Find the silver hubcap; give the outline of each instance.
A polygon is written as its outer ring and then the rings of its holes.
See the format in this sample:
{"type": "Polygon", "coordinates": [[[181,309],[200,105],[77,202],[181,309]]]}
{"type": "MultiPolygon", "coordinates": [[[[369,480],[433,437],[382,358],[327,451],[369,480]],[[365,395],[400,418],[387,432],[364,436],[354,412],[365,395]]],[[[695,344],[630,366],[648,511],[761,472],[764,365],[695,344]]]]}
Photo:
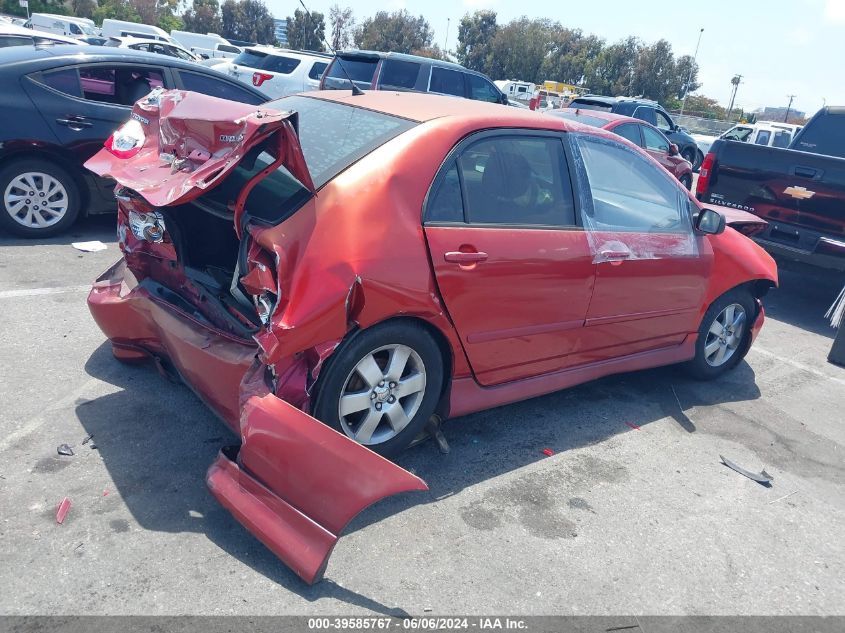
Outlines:
{"type": "Polygon", "coordinates": [[[338,408],[341,427],[347,436],[364,445],[374,445],[390,440],[403,430],[415,416],[421,404],[425,392],[426,380],[425,367],[419,355],[407,345],[395,344],[379,348],[368,354],[358,362],[348,376],[341,392],[338,408]]]}
{"type": "Polygon", "coordinates": [[[746,312],[742,305],[734,303],[726,307],[715,319],[708,330],[704,346],[704,354],[706,362],[711,366],[717,367],[722,365],[732,358],[742,341],[744,335],[746,322],[746,312]]]}
{"type": "Polygon", "coordinates": [[[6,210],[15,221],[24,226],[31,228],[44,228],[55,224],[61,220],[67,212],[69,201],[66,189],[58,180],[47,174],[39,172],[26,172],[16,177],[9,183],[4,192],[4,205],[6,210]]]}

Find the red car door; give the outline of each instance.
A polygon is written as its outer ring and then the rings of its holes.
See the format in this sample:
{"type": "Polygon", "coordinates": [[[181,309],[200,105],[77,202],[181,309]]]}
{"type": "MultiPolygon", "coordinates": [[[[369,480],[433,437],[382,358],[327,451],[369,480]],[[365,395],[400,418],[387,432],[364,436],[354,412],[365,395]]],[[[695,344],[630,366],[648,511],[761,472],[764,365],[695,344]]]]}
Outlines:
{"type": "Polygon", "coordinates": [[[580,157],[579,181],[590,193],[587,208],[582,209],[582,217],[596,262],[596,280],[579,350],[583,355],[575,360],[590,362],[678,344],[690,333],[695,332],[714,256],[708,241],[693,232],[689,196],[675,179],[631,148],[612,140],[576,134],[572,148],[580,157]]]}
{"type": "Polygon", "coordinates": [[[426,206],[425,233],[438,288],[458,332],[477,380],[482,384],[491,385],[555,370],[567,364],[566,357],[574,350],[587,313],[595,269],[585,230],[575,225],[575,211],[570,179],[560,136],[524,133],[488,134],[464,144],[436,178],[426,206]]]}

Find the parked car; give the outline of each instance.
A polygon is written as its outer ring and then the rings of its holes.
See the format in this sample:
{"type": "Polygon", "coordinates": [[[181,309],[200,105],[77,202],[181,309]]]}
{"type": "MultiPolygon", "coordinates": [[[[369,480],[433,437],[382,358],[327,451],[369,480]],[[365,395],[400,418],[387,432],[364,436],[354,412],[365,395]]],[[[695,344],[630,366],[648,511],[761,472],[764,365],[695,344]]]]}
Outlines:
{"type": "Polygon", "coordinates": [[[677,145],[681,156],[693,166],[693,170],[697,171],[703,159],[703,153],[699,151],[694,138],[685,130],[675,123],[667,111],[655,101],[639,98],[617,97],[611,97],[596,95],[585,95],[572,100],[567,107],[572,108],[599,110],[629,116],[643,120],[658,128],[669,140],[677,145]]]}
{"type": "Polygon", "coordinates": [[[110,341],[117,360],[132,362],[152,357],[160,368],[180,376],[240,436],[240,445],[223,449],[206,476],[210,489],[226,508],[308,583],[319,578],[342,528],[362,509],[389,494],[426,488],[420,479],[374,453],[394,456],[418,435],[433,416],[459,416],[546,393],[610,374],[682,362],[699,378],[715,378],[739,364],[763,323],[762,295],[777,282],[775,262],[753,242],[728,228],[719,212],[703,207],[646,153],[609,132],[518,109],[424,94],[370,91],[352,98],[346,91],[315,92],[280,99],[260,109],[180,91],[160,91],[134,105],[133,116],[85,166],[118,182],[118,231],[123,257],[96,280],[88,299],[92,315],[110,341]]]}
{"type": "Polygon", "coordinates": [[[30,16],[29,27],[36,30],[62,35],[90,43],[89,38],[98,39],[100,34],[94,22],[90,19],[72,16],[43,13],[34,13],[30,16]]]}
{"type": "Polygon", "coordinates": [[[692,134],[700,151],[705,155],[709,152],[713,142],[718,138],[775,147],[788,148],[794,136],[803,127],[793,124],[769,122],[761,122],[753,124],[739,124],[726,131],[717,137],[692,134]]]}
{"type": "Polygon", "coordinates": [[[662,132],[650,124],[639,119],[597,110],[566,109],[546,110],[544,113],[586,125],[597,127],[610,131],[626,139],[643,149],[683,184],[690,191],[692,184],[692,165],[680,155],[677,145],[669,141],[662,132]]]}
{"type": "Polygon", "coordinates": [[[176,44],[132,37],[126,37],[110,36],[105,46],[117,48],[126,48],[134,50],[154,53],[168,56],[193,62],[198,62],[202,59],[197,55],[176,44]]]}
{"type": "Polygon", "coordinates": [[[176,40],[180,45],[189,50],[203,59],[233,59],[243,52],[241,48],[233,45],[227,40],[218,34],[212,33],[202,34],[176,30],[171,30],[170,36],[176,40]]]}
{"type": "Polygon", "coordinates": [[[709,204],[750,212],[768,221],[767,230],[754,239],[771,253],[785,261],[796,262],[845,272],[845,115],[845,107],[826,107],[819,111],[794,138],[789,148],[785,149],[720,139],[714,142],[702,165],[696,191],[697,198],[709,204]]]}
{"type": "Polygon", "coordinates": [[[356,50],[340,52],[332,61],[324,74],[320,85],[321,89],[349,89],[352,81],[360,89],[425,92],[503,104],[508,104],[508,99],[488,77],[454,63],[406,54],[356,50]]]}
{"type": "Polygon", "coordinates": [[[177,41],[168,35],[165,31],[158,27],[151,25],[108,18],[103,20],[101,30],[101,35],[107,38],[112,36],[121,37],[131,37],[161,41],[173,44],[178,45],[177,41]]]}
{"type": "Polygon", "coordinates": [[[245,83],[251,84],[269,97],[274,98],[305,91],[318,89],[320,78],[331,60],[331,56],[323,53],[296,51],[268,46],[250,46],[234,59],[213,65],[214,69],[227,74],[245,83]]]}
{"type": "Polygon", "coordinates": [[[82,168],[83,163],[98,151],[112,132],[129,118],[132,104],[158,86],[183,88],[257,105],[267,100],[261,93],[226,76],[196,64],[170,57],[126,49],[58,45],[47,47],[17,46],[0,49],[0,109],[7,121],[14,121],[14,125],[0,125],[0,189],[3,205],[0,209],[0,227],[24,237],[52,236],[68,228],[80,214],[114,212],[113,183],[97,178],[82,168]]]}
{"type": "Polygon", "coordinates": [[[15,25],[9,22],[2,22],[0,25],[0,48],[11,46],[24,46],[61,44],[80,45],[87,45],[87,42],[80,39],[68,37],[50,32],[46,32],[15,25]]]}

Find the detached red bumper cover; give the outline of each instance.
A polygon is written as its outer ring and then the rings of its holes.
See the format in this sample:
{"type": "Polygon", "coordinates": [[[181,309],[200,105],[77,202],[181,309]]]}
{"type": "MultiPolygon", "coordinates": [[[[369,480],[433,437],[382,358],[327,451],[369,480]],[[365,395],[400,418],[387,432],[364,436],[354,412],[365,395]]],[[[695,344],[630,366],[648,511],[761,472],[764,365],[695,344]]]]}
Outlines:
{"type": "Polygon", "coordinates": [[[212,494],[241,523],[309,585],[321,579],[333,548],[343,530],[360,511],[385,497],[402,492],[428,490],[424,481],[325,425],[272,394],[261,397],[255,396],[246,401],[241,420],[242,442],[240,449],[224,449],[208,471],[207,482],[212,494]]]}

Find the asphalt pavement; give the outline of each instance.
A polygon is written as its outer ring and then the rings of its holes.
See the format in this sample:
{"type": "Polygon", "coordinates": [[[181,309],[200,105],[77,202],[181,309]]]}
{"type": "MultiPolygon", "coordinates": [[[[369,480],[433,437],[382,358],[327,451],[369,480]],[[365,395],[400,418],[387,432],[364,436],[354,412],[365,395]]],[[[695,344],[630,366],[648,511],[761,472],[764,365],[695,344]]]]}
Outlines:
{"type": "Polygon", "coordinates": [[[235,439],[186,387],[168,382],[151,368],[119,365],[85,307],[85,287],[119,256],[111,217],[86,220],[64,237],[32,242],[0,236],[0,380],[3,406],[0,410],[0,613],[5,614],[657,614],[845,614],[845,429],[845,370],[825,362],[834,333],[821,317],[844,282],[842,277],[782,272],[782,287],[767,298],[768,321],[746,362],[718,381],[700,384],[673,367],[615,376],[532,400],[449,421],[444,428],[452,453],[442,456],[431,441],[406,451],[398,462],[427,480],[432,490],[389,499],[361,513],[337,545],[322,583],[306,587],[212,499],[203,478],[219,447],[235,439]],[[724,466],[720,454],[753,471],[765,470],[775,478],[768,489],[724,466]],[[104,240],[107,251],[79,253],[71,241],[104,240]],[[56,507],[65,496],[72,504],[63,525],[56,524],[56,507]],[[71,445],[74,456],[56,454],[62,443],[71,445]]]}

